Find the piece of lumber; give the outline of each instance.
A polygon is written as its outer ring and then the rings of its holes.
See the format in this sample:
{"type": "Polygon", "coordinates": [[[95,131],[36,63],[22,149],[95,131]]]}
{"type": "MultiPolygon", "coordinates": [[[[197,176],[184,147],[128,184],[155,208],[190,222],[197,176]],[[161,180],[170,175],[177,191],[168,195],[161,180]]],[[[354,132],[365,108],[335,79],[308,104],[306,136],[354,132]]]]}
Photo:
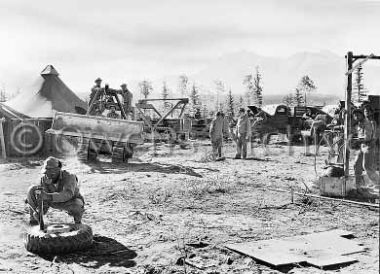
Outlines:
{"type": "MultiPolygon", "coordinates": [[[[379,204],[375,203],[371,203],[354,201],[345,199],[334,198],[322,196],[314,194],[309,194],[297,192],[292,192],[296,195],[300,196],[304,196],[316,198],[320,199],[333,201],[337,202],[341,202],[345,203],[349,205],[362,206],[377,208],[379,208],[379,204]]],[[[280,189],[272,188],[268,188],[269,190],[279,192],[286,192],[290,193],[291,191],[280,189]]]]}

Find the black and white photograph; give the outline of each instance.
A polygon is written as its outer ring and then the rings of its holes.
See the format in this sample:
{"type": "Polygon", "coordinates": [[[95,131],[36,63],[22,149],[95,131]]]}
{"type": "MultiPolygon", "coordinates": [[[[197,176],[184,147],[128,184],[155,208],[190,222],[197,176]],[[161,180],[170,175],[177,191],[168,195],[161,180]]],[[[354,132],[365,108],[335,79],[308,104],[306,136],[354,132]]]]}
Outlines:
{"type": "Polygon", "coordinates": [[[0,0],[0,220],[0,273],[129,274],[331,274],[379,274],[380,114],[380,0],[74,0],[0,0]]]}

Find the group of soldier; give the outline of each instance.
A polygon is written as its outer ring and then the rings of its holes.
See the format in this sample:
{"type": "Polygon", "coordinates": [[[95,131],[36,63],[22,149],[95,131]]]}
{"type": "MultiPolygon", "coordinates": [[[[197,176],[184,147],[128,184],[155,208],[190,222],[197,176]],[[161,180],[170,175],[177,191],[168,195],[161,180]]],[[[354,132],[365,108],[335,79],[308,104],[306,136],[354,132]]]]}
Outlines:
{"type": "Polygon", "coordinates": [[[102,88],[102,78],[97,78],[94,85],[91,90],[89,105],[90,110],[90,114],[98,116],[102,116],[107,104],[109,105],[108,108],[109,110],[106,117],[117,119],[121,117],[117,112],[117,103],[120,101],[117,99],[118,102],[114,102],[112,96],[109,96],[110,92],[114,96],[122,95],[123,101],[122,106],[123,110],[119,109],[122,114],[124,110],[126,117],[132,113],[132,103],[133,95],[128,89],[125,83],[121,84],[121,89],[117,90],[110,89],[107,84],[102,88]]]}
{"type": "Polygon", "coordinates": [[[237,119],[230,117],[228,118],[229,122],[229,126],[226,126],[226,119],[222,111],[218,111],[215,116],[210,125],[209,135],[211,140],[212,148],[212,156],[214,160],[223,159],[222,154],[222,146],[224,137],[229,135],[227,131],[230,131],[230,133],[236,143],[236,152],[235,159],[247,159],[247,143],[251,136],[251,125],[250,118],[248,114],[244,108],[240,108],[237,119]],[[233,131],[233,126],[236,128],[233,131]]]}
{"type": "Polygon", "coordinates": [[[353,118],[354,140],[355,145],[353,147],[356,151],[354,166],[356,180],[357,190],[360,194],[369,190],[370,191],[378,192],[379,188],[380,178],[376,171],[376,167],[378,154],[376,156],[376,144],[379,140],[377,125],[373,117],[373,109],[368,105],[361,109],[355,109],[352,114],[353,118]],[[365,185],[362,174],[364,169],[371,183],[369,187],[365,185]]]}
{"type": "MultiPolygon", "coordinates": [[[[379,157],[376,146],[379,141],[379,130],[374,119],[374,112],[370,105],[366,104],[361,108],[355,108],[352,112],[352,127],[351,148],[355,155],[354,166],[357,194],[363,195],[367,192],[374,192],[378,194],[380,182],[379,174],[376,172],[377,158],[379,157]],[[366,185],[362,175],[364,170],[371,183],[366,185]]],[[[212,156],[214,160],[223,159],[222,154],[222,146],[224,137],[231,136],[236,143],[236,152],[235,159],[246,159],[247,155],[247,143],[251,137],[253,122],[252,124],[248,111],[241,107],[238,116],[236,120],[229,116],[229,127],[225,125],[227,120],[222,112],[218,111],[211,123],[209,133],[212,146],[212,156]],[[231,125],[235,126],[234,131],[231,125]]],[[[327,124],[323,115],[313,115],[309,109],[304,115],[303,118],[305,122],[310,124],[311,129],[315,131],[314,134],[318,134],[328,128],[334,127],[338,129],[342,132],[344,125],[345,115],[344,104],[340,103],[332,121],[331,124],[327,124]]],[[[343,158],[344,136],[340,135],[337,144],[339,148],[337,163],[343,163],[343,158]]]]}

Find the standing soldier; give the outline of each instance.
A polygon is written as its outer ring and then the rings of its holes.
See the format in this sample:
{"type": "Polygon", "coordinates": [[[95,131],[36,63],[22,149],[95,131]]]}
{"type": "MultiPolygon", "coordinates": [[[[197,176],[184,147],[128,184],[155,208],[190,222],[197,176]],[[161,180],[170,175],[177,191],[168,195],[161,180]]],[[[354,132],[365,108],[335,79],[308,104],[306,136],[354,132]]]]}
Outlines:
{"type": "Polygon", "coordinates": [[[225,125],[224,118],[222,112],[218,111],[215,116],[211,123],[209,132],[211,140],[212,147],[212,151],[213,159],[215,160],[222,157],[222,152],[223,134],[225,131],[224,129],[225,125]]]}
{"type": "Polygon", "coordinates": [[[245,110],[244,108],[240,108],[236,127],[237,151],[235,158],[236,159],[241,159],[241,157],[246,160],[247,152],[247,141],[251,136],[251,130],[250,121],[247,114],[246,115],[245,110]]]}
{"type": "Polygon", "coordinates": [[[94,86],[91,90],[89,106],[100,97],[100,93],[102,92],[102,88],[101,87],[102,80],[101,78],[97,78],[95,81],[95,85],[94,86]],[[97,96],[95,95],[97,94],[97,96]],[[96,99],[95,97],[96,96],[96,99]]]}
{"type": "Polygon", "coordinates": [[[361,110],[357,109],[353,111],[353,117],[356,124],[355,130],[356,128],[357,139],[359,143],[358,149],[355,160],[354,166],[356,181],[357,191],[360,195],[363,190],[364,182],[362,176],[363,169],[366,171],[367,175],[372,182],[374,186],[378,188],[380,181],[379,175],[378,175],[374,166],[374,157],[375,143],[376,139],[373,124],[366,118],[361,110]]]}
{"type": "Polygon", "coordinates": [[[128,90],[127,86],[128,85],[124,83],[121,85],[122,91],[121,89],[121,94],[123,98],[124,109],[126,114],[126,115],[130,115],[132,112],[132,104],[133,94],[128,90]]]}

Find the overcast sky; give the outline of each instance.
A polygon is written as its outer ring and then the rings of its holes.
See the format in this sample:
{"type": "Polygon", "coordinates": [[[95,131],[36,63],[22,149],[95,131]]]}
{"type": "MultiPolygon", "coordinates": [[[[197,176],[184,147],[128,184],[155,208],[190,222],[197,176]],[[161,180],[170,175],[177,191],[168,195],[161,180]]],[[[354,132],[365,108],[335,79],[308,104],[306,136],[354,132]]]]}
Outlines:
{"type": "Polygon", "coordinates": [[[24,86],[27,81],[38,76],[39,72],[48,64],[53,64],[61,74],[63,78],[73,90],[83,92],[90,88],[95,78],[100,76],[112,85],[146,78],[153,79],[172,74],[187,73],[191,74],[206,66],[208,62],[226,53],[245,50],[268,56],[288,56],[300,51],[314,51],[329,50],[342,56],[349,50],[360,53],[369,53],[380,49],[380,1],[348,0],[287,0],[270,1],[242,0],[119,0],[68,0],[62,1],[32,0],[0,0],[0,82],[9,90],[24,86]]]}

